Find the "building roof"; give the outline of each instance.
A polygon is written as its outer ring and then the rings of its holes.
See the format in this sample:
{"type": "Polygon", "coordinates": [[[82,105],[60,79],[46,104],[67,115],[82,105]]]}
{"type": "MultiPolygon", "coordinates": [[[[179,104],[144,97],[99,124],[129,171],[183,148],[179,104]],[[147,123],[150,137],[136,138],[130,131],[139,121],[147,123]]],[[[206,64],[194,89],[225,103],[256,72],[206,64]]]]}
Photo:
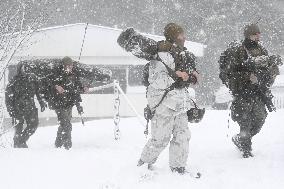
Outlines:
{"type": "MultiPolygon", "coordinates": [[[[25,42],[26,45],[17,52],[15,56],[20,57],[24,59],[28,59],[32,57],[42,58],[47,57],[51,58],[54,57],[58,57],[69,56],[76,60],[79,56],[84,36],[85,30],[87,24],[81,23],[72,24],[41,29],[32,34],[28,41],[25,42]]],[[[96,64],[96,62],[92,62],[94,57],[99,62],[104,62],[104,64],[123,64],[123,62],[128,65],[127,61],[133,62],[133,64],[144,64],[146,61],[140,60],[120,47],[117,43],[117,39],[122,30],[118,29],[88,24],[83,48],[81,56],[81,62],[91,64],[96,64]],[[113,62],[113,56],[117,59],[123,59],[123,61],[113,62]]],[[[203,56],[203,51],[204,45],[194,42],[186,41],[185,46],[193,53],[197,56],[203,56]]],[[[155,35],[143,34],[155,40],[161,40],[165,37],[155,35]]]]}

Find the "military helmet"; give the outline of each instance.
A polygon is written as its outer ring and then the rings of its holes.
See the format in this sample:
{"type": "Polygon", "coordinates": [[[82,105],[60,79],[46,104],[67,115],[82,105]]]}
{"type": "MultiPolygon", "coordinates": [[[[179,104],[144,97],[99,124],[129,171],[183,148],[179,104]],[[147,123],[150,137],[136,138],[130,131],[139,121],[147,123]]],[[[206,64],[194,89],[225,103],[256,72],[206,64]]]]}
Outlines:
{"type": "Polygon", "coordinates": [[[184,31],[182,27],[175,23],[170,23],[166,25],[164,29],[164,35],[166,39],[167,40],[171,42],[175,42],[179,34],[184,33],[184,31]]]}
{"type": "Polygon", "coordinates": [[[63,58],[62,61],[63,65],[65,66],[69,65],[73,65],[73,60],[69,57],[67,56],[63,58]]]}

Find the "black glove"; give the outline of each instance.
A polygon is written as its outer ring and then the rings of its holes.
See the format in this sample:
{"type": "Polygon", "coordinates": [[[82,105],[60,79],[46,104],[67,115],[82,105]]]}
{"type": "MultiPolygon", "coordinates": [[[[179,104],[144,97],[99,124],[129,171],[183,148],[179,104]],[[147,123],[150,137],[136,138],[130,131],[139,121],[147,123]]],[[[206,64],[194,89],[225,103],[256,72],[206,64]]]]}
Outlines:
{"type": "Polygon", "coordinates": [[[102,79],[103,77],[102,82],[107,83],[110,81],[111,77],[110,75],[104,75],[103,74],[102,79]]]}
{"type": "Polygon", "coordinates": [[[81,114],[83,113],[83,107],[80,105],[76,105],[78,113],[81,114]]]}
{"type": "Polygon", "coordinates": [[[47,106],[47,105],[44,101],[40,101],[42,102],[38,102],[40,103],[41,111],[41,112],[45,111],[45,110],[47,106]]]}
{"type": "Polygon", "coordinates": [[[197,79],[195,75],[191,74],[189,74],[189,77],[188,82],[192,84],[196,84],[197,83],[197,79]]]}
{"type": "Polygon", "coordinates": [[[271,65],[282,65],[283,64],[281,58],[281,56],[279,55],[272,55],[270,56],[269,57],[269,61],[271,65]]]}

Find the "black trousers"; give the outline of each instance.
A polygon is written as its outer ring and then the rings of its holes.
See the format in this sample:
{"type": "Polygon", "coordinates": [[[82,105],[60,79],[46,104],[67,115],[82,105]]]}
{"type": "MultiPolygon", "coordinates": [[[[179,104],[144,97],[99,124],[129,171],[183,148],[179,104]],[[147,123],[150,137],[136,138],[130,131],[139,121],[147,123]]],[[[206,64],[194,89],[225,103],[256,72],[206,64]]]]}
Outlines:
{"type": "Polygon", "coordinates": [[[265,122],[265,120],[267,116],[267,112],[265,106],[265,105],[259,97],[258,97],[246,99],[240,98],[235,98],[233,102],[231,107],[232,119],[238,123],[240,127],[240,132],[244,134],[245,134],[246,137],[250,138],[254,136],[258,133],[259,133],[261,129],[265,122]]]}
{"type": "Polygon", "coordinates": [[[18,121],[17,125],[15,127],[15,133],[14,140],[19,140],[16,142],[20,143],[24,143],[28,140],[31,135],[33,135],[38,127],[39,122],[38,115],[38,109],[35,107],[31,109],[22,113],[23,115],[16,118],[18,121]],[[27,125],[25,129],[23,130],[25,120],[27,125]]]}
{"type": "Polygon", "coordinates": [[[240,131],[239,135],[241,144],[245,150],[251,151],[252,140],[252,136],[253,137],[261,131],[261,129],[265,122],[265,120],[267,116],[267,112],[265,106],[265,105],[259,97],[249,98],[246,99],[238,97],[240,98],[235,98],[233,102],[232,101],[231,111],[232,119],[238,123],[240,127],[240,131]]]}
{"type": "Polygon", "coordinates": [[[56,109],[55,112],[56,112],[59,124],[57,135],[55,143],[56,148],[57,147],[61,147],[63,144],[64,146],[64,147],[69,149],[70,148],[72,147],[72,141],[71,137],[72,127],[71,121],[72,115],[72,107],[68,108],[62,109],[56,109]]]}

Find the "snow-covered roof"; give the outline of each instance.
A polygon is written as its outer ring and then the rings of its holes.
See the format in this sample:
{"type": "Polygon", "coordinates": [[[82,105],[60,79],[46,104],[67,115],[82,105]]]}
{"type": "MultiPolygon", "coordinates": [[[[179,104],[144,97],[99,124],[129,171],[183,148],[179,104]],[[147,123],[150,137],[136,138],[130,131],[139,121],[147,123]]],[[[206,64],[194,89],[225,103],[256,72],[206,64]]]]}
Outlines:
{"type": "MultiPolygon", "coordinates": [[[[15,56],[28,58],[31,57],[58,57],[69,56],[78,59],[80,52],[85,31],[86,24],[82,23],[74,24],[41,29],[33,33],[26,46],[18,51],[15,56]]],[[[93,64],[97,64],[98,61],[94,62],[94,56],[96,60],[104,59],[104,64],[129,64],[128,60],[134,63],[132,64],[144,64],[146,61],[140,60],[124,50],[117,44],[117,39],[122,30],[113,28],[105,27],[89,24],[86,31],[85,41],[83,47],[81,61],[84,63],[93,64]],[[121,58],[124,60],[118,63],[113,61],[114,56],[117,60],[121,58]]],[[[186,41],[185,46],[193,53],[197,56],[203,56],[203,51],[204,45],[194,42],[186,41]]],[[[145,34],[147,36],[155,40],[161,40],[165,37],[155,35],[145,34]]]]}

